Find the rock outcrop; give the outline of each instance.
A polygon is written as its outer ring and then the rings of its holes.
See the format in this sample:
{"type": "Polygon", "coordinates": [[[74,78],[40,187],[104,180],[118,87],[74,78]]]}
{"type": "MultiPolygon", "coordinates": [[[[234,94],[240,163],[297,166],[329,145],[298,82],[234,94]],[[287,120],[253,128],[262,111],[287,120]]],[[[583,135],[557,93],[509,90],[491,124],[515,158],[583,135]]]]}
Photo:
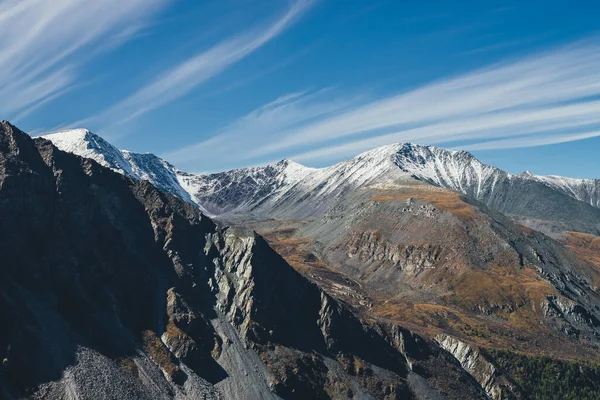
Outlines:
{"type": "Polygon", "coordinates": [[[500,377],[494,365],[489,361],[478,351],[466,343],[447,335],[439,335],[436,339],[444,350],[449,352],[472,377],[478,382],[481,387],[490,398],[494,400],[500,400],[509,398],[512,391],[510,384],[500,377]]]}

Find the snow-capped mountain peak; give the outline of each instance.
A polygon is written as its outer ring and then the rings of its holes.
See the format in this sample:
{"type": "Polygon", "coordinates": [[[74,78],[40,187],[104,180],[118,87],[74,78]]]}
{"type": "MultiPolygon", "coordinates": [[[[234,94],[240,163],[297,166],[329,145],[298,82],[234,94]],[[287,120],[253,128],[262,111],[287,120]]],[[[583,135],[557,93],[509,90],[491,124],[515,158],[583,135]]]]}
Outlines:
{"type": "Polygon", "coordinates": [[[76,154],[84,157],[93,159],[102,165],[125,174],[130,175],[129,164],[123,156],[123,152],[99,136],[94,134],[86,129],[74,129],[70,130],[66,130],[44,136],[44,138],[49,140],[61,150],[76,154]]]}
{"type": "Polygon", "coordinates": [[[478,198],[487,183],[494,185],[495,178],[504,172],[496,168],[484,164],[468,152],[451,150],[430,146],[424,146],[405,143],[400,148],[396,155],[395,161],[399,168],[418,179],[427,181],[438,186],[449,188],[478,198]]]}
{"type": "Polygon", "coordinates": [[[74,129],[62,131],[44,136],[43,138],[49,140],[60,149],[83,157],[90,158],[102,165],[122,174],[135,179],[147,180],[160,189],[191,203],[195,203],[190,195],[183,187],[179,180],[182,173],[171,164],[151,153],[136,153],[125,150],[120,150],[99,136],[86,129],[74,129]]]}

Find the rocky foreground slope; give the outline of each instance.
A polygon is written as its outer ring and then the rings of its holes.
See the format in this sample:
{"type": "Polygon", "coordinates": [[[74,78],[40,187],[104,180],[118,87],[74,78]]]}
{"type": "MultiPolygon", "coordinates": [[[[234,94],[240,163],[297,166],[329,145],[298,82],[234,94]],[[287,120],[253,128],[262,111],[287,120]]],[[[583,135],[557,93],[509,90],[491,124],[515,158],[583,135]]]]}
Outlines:
{"type": "Polygon", "coordinates": [[[510,383],[488,371],[482,385],[447,352],[447,341],[427,340],[395,324],[376,319],[362,320],[348,304],[338,301],[293,270],[258,234],[248,236],[218,226],[192,205],[159,190],[146,181],[129,179],[87,159],[60,151],[46,139],[32,139],[7,122],[0,123],[0,251],[4,259],[0,267],[0,398],[5,399],[143,399],[380,398],[397,399],[478,398],[486,393],[499,398],[511,388],[510,383]]]}

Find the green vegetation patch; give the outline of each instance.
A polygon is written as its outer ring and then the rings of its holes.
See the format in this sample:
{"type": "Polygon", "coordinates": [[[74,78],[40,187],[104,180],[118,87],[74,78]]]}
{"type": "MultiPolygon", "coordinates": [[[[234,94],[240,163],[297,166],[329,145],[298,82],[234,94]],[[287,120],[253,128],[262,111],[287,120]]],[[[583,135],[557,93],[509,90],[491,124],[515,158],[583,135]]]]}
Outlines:
{"type": "Polygon", "coordinates": [[[484,354],[498,369],[500,373],[516,386],[516,390],[524,399],[547,400],[561,399],[566,400],[600,400],[600,364],[557,360],[546,356],[527,356],[507,351],[495,350],[485,350],[484,354]]]}

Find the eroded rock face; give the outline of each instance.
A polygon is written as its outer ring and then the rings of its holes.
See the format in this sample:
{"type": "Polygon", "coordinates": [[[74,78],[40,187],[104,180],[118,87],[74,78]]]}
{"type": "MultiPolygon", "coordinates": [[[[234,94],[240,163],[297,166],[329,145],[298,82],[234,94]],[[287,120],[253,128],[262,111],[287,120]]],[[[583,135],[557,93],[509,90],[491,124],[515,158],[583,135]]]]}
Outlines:
{"type": "Polygon", "coordinates": [[[552,296],[548,295],[546,300],[541,303],[541,307],[547,319],[556,322],[557,329],[570,336],[577,338],[581,335],[592,333],[592,337],[600,337],[600,321],[592,314],[580,305],[575,302],[559,296],[552,296]]]}
{"type": "Polygon", "coordinates": [[[510,384],[498,376],[496,369],[493,364],[487,360],[475,349],[466,343],[447,335],[441,335],[435,338],[443,348],[450,353],[473,378],[477,381],[488,396],[494,400],[507,399],[512,391],[510,384]]]}
{"type": "Polygon", "coordinates": [[[8,349],[0,373],[1,398],[93,399],[347,398],[427,398],[443,392],[449,398],[472,398],[477,392],[472,382],[461,380],[461,372],[439,353],[439,347],[396,327],[361,320],[347,305],[337,302],[291,268],[258,234],[248,237],[218,226],[191,205],[157,190],[147,182],[130,180],[91,161],[58,151],[49,141],[32,139],[5,121],[0,126],[0,250],[4,258],[0,271],[0,349],[8,349]]]}
{"type": "Polygon", "coordinates": [[[360,322],[349,309],[338,303],[289,267],[281,257],[273,251],[261,237],[241,238],[232,233],[225,233],[223,242],[215,241],[215,246],[222,255],[213,287],[217,288],[217,307],[239,331],[245,345],[258,353],[272,375],[269,384],[275,393],[285,398],[342,398],[349,391],[358,396],[373,396],[377,398],[403,398],[411,395],[406,380],[408,370],[404,357],[372,329],[360,322]],[[357,375],[343,366],[345,357],[349,357],[350,362],[361,362],[370,373],[357,375]],[[386,369],[386,373],[374,372],[375,366],[386,369]]]}
{"type": "Polygon", "coordinates": [[[348,259],[357,257],[361,263],[367,264],[381,262],[388,262],[399,271],[406,271],[406,273],[413,276],[418,275],[427,269],[433,267],[441,258],[444,249],[440,245],[424,244],[411,244],[404,246],[387,242],[378,231],[372,231],[353,232],[346,245],[348,259]]]}

